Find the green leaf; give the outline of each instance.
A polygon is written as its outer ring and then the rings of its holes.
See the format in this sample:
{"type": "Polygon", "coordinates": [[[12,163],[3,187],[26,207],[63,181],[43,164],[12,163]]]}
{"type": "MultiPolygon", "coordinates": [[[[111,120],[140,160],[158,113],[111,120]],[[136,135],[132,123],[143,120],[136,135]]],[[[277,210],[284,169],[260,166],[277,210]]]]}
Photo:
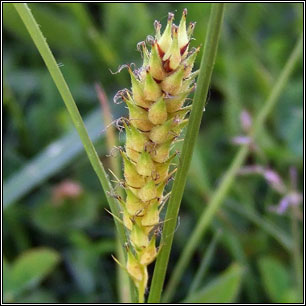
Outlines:
{"type": "MultiPolygon", "coordinates": [[[[224,173],[222,180],[216,190],[212,195],[207,207],[200,216],[198,221],[182,252],[168,283],[164,296],[164,300],[167,301],[171,298],[177,285],[185,270],[190,259],[195,250],[201,242],[204,234],[224,200],[235,179],[237,173],[239,169],[244,162],[248,154],[249,146],[244,143],[236,154],[229,167],[224,173]]],[[[264,124],[268,116],[275,106],[282,91],[285,87],[290,76],[301,54],[303,40],[303,36],[301,35],[273,88],[271,93],[258,113],[253,123],[250,135],[254,137],[258,136],[260,129],[264,124]]],[[[164,247],[159,254],[155,267],[155,271],[157,271],[158,264],[163,253],[164,247]]],[[[168,208],[171,207],[171,198],[173,195],[174,186],[173,188],[168,208]]],[[[152,291],[152,286],[154,283],[154,275],[153,277],[150,294],[152,291]]],[[[181,155],[181,164],[183,160],[183,152],[181,155]]],[[[163,235],[164,235],[166,226],[168,222],[165,225],[163,235]]],[[[186,138],[188,141],[188,135],[186,134],[186,138]]],[[[161,276],[156,276],[156,278],[161,278],[161,276]]],[[[172,238],[174,236],[169,233],[172,238]]],[[[176,175],[177,178],[179,170],[176,175]]],[[[160,274],[161,269],[158,273],[160,274]]]]}
{"type": "Polygon", "coordinates": [[[66,3],[68,4],[63,4],[67,10],[69,10],[78,22],[79,26],[86,42],[88,41],[91,46],[98,56],[103,61],[108,65],[112,66],[117,65],[118,61],[116,49],[112,47],[107,37],[95,27],[94,23],[91,18],[89,11],[87,9],[85,4],[79,3],[66,3]]]}
{"type": "Polygon", "coordinates": [[[303,155],[303,89],[302,91],[303,86],[301,81],[298,82],[294,81],[289,84],[286,92],[282,98],[281,102],[277,110],[275,115],[276,119],[276,123],[279,128],[278,131],[279,135],[284,141],[288,146],[290,150],[297,158],[301,158],[303,155]]]}
{"type": "Polygon", "coordinates": [[[46,290],[38,289],[33,292],[22,295],[14,300],[14,302],[19,303],[21,303],[26,304],[24,303],[32,304],[37,303],[41,304],[45,303],[51,303],[55,304],[58,303],[52,292],[46,290]]]}
{"type": "Polygon", "coordinates": [[[291,250],[293,246],[292,238],[274,223],[268,219],[260,216],[253,208],[244,206],[239,203],[232,201],[227,201],[227,207],[228,207],[245,218],[249,220],[260,228],[260,229],[268,234],[281,244],[280,245],[287,249],[287,250],[291,250]]]}
{"type": "MultiPolygon", "coordinates": [[[[205,41],[204,52],[202,57],[196,89],[192,108],[182,150],[180,157],[180,164],[177,171],[168,204],[165,220],[167,220],[164,225],[161,241],[163,245],[157,259],[154,270],[148,301],[150,303],[155,303],[159,302],[166,273],[167,266],[173,240],[177,219],[182,198],[193,151],[200,127],[204,107],[205,107],[207,95],[215,61],[223,17],[224,9],[224,4],[220,3],[218,4],[212,4],[211,13],[209,20],[205,41]]],[[[170,300],[172,293],[165,294],[165,301],[170,300]]]]}
{"type": "Polygon", "coordinates": [[[299,293],[298,293],[296,288],[290,288],[281,294],[281,299],[282,303],[286,303],[290,304],[295,303],[303,303],[303,299],[299,298],[299,293]]]}
{"type": "MultiPolygon", "coordinates": [[[[109,194],[113,187],[101,162],[94,146],[91,140],[83,120],[67,83],[63,75],[49,46],[27,4],[23,3],[21,4],[13,4],[24,23],[31,36],[36,47],[43,59],[52,78],[55,83],[75,127],[79,135],[90,162],[99,180],[104,192],[113,215],[119,217],[119,210],[117,201],[109,194]]],[[[125,244],[125,228],[115,217],[114,219],[119,239],[122,246],[125,244]]]]}
{"type": "Polygon", "coordinates": [[[273,303],[280,303],[284,301],[282,299],[284,292],[288,290],[290,285],[289,274],[287,270],[283,264],[275,258],[268,256],[261,258],[258,263],[264,288],[267,294],[273,303]]]}
{"type": "Polygon", "coordinates": [[[61,234],[66,233],[74,229],[83,228],[88,225],[93,224],[96,219],[97,215],[97,203],[94,198],[89,195],[85,195],[75,200],[67,200],[60,204],[56,205],[51,202],[47,202],[41,205],[35,209],[32,215],[34,222],[39,228],[41,230],[51,234],[61,234]]]}
{"type": "Polygon", "coordinates": [[[32,288],[34,287],[53,270],[60,260],[60,255],[55,251],[51,249],[45,248],[37,248],[25,252],[14,262],[11,268],[10,275],[10,279],[11,283],[10,290],[7,294],[14,296],[22,292],[23,290],[32,288]]]}
{"type": "Polygon", "coordinates": [[[10,302],[12,299],[11,289],[12,285],[11,278],[11,267],[7,261],[6,258],[3,257],[3,285],[4,301],[6,302],[10,302]]]}
{"type": "Polygon", "coordinates": [[[126,59],[135,55],[135,43],[144,39],[146,33],[150,33],[152,30],[151,26],[153,19],[151,21],[150,15],[145,4],[141,3],[102,3],[102,18],[105,28],[106,36],[110,39],[113,49],[120,53],[121,57],[126,59]],[[134,19],[130,16],[137,16],[137,22],[134,22],[134,19]],[[122,39],[122,29],[125,29],[124,35],[124,39],[122,39]]]}
{"type": "Polygon", "coordinates": [[[224,272],[219,276],[212,281],[200,291],[196,292],[183,301],[183,303],[234,303],[239,292],[243,274],[243,267],[239,266],[238,264],[234,263],[224,272]]]}
{"type": "MultiPolygon", "coordinates": [[[[43,30],[48,42],[52,48],[56,48],[68,52],[70,54],[76,50],[79,52],[82,51],[87,50],[84,40],[80,39],[80,30],[76,23],[74,23],[70,16],[61,16],[64,18],[59,18],[59,14],[54,11],[54,5],[38,4],[32,3],[31,8],[35,15],[42,30],[43,30]]],[[[30,43],[30,37],[22,23],[22,22],[14,8],[12,3],[6,3],[4,6],[4,28],[22,41],[30,43]]]]}
{"type": "Polygon", "coordinates": [[[26,30],[23,26],[23,24],[14,8],[12,3],[4,3],[3,6],[3,21],[4,29],[10,32],[17,37],[22,40],[28,42],[30,42],[30,37],[26,30]]]}
{"type": "Polygon", "coordinates": [[[72,249],[65,252],[65,257],[69,265],[69,270],[73,277],[74,282],[77,284],[79,291],[85,294],[89,294],[93,292],[96,287],[97,278],[95,277],[95,273],[98,268],[99,257],[98,257],[88,249],[72,249]]]}
{"type": "MultiPolygon", "coordinates": [[[[5,207],[10,204],[17,201],[28,192],[38,185],[43,183],[47,179],[65,166],[73,161],[73,158],[77,156],[84,149],[76,131],[72,130],[59,139],[55,141],[48,146],[44,150],[31,160],[21,169],[4,182],[3,206],[5,207]]],[[[85,124],[90,138],[94,141],[101,137],[101,131],[103,127],[100,110],[95,110],[85,118],[85,124]]]]}

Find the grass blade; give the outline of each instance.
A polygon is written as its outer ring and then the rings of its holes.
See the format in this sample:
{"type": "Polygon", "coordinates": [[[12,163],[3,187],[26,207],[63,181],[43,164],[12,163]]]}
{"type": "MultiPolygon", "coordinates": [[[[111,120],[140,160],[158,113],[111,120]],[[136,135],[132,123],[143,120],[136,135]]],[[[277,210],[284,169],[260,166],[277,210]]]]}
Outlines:
{"type": "Polygon", "coordinates": [[[216,55],[221,26],[223,18],[224,4],[213,4],[212,7],[203,54],[198,81],[198,86],[195,95],[192,109],[186,134],[179,165],[172,190],[165,219],[168,220],[164,225],[161,243],[163,246],[157,259],[154,271],[148,302],[151,303],[158,303],[160,299],[173,239],[173,234],[175,230],[179,209],[185,186],[187,175],[196,139],[198,134],[212,73],[216,55]]]}
{"type": "Polygon", "coordinates": [[[97,29],[91,19],[88,11],[84,5],[84,3],[67,3],[63,5],[65,5],[67,9],[71,11],[78,21],[86,38],[91,46],[97,54],[101,60],[105,62],[108,66],[114,67],[118,61],[118,56],[116,52],[112,48],[107,38],[102,35],[97,29]]]}
{"type": "Polygon", "coordinates": [[[202,259],[198,270],[191,284],[188,295],[191,296],[200,286],[202,280],[203,280],[206,273],[214,255],[218,241],[220,237],[222,231],[218,231],[214,234],[213,238],[204,254],[202,259]]]}
{"type": "MultiPolygon", "coordinates": [[[[248,145],[243,145],[237,153],[230,166],[226,172],[218,188],[214,193],[205,210],[200,217],[198,222],[188,241],[176,266],[171,276],[165,295],[165,301],[170,300],[174,293],[176,287],[188,263],[198,244],[212,220],[223,201],[232,184],[233,183],[237,172],[245,160],[248,153],[248,145]]],[[[302,51],[303,37],[302,35],[293,50],[277,81],[265,103],[261,110],[259,112],[254,122],[251,133],[251,137],[256,137],[257,134],[275,105],[282,91],[286,85],[290,75],[292,72],[302,51]]]]}
{"type": "MultiPolygon", "coordinates": [[[[64,78],[50,49],[44,37],[27,4],[25,3],[15,3],[14,5],[17,11],[25,25],[39,52],[43,59],[49,71],[51,76],[57,87],[62,97],[73,122],[82,142],[91,164],[95,171],[103,188],[112,212],[115,216],[119,216],[119,209],[115,199],[108,194],[113,189],[109,181],[106,173],[100,161],[96,151],[90,139],[87,131],[77,107],[72,95],[64,78]]],[[[116,220],[114,219],[122,246],[125,241],[125,231],[123,226],[116,220]]]]}
{"type": "MultiPolygon", "coordinates": [[[[118,143],[114,126],[111,125],[113,118],[112,113],[109,105],[109,101],[103,88],[97,83],[95,85],[97,95],[100,102],[101,108],[103,115],[104,124],[107,128],[106,129],[106,136],[107,150],[110,155],[112,150],[112,149],[118,145],[118,143]]],[[[116,265],[117,283],[117,288],[119,299],[121,303],[128,303],[131,299],[130,293],[132,292],[133,285],[129,277],[127,272],[118,265],[116,265]],[[131,290],[125,285],[129,283],[131,290]]],[[[120,167],[120,159],[118,158],[112,157],[110,161],[111,170],[114,172],[116,176],[120,178],[121,174],[120,167]]],[[[125,256],[121,247],[119,239],[118,238],[116,242],[117,254],[119,262],[124,262],[125,258],[123,257],[125,256]]],[[[122,192],[118,192],[120,196],[123,196],[122,192]]]]}
{"type": "Polygon", "coordinates": [[[237,203],[232,202],[228,202],[226,206],[228,207],[245,218],[249,220],[260,228],[280,243],[280,245],[290,252],[291,251],[293,246],[293,242],[291,238],[281,229],[270,221],[258,215],[253,209],[247,208],[242,205],[238,205],[237,203]]]}
{"type": "Polygon", "coordinates": [[[189,296],[183,303],[234,303],[240,289],[243,276],[244,268],[238,264],[234,263],[228,268],[221,275],[217,277],[201,290],[189,296]]]}
{"type": "MultiPolygon", "coordinates": [[[[25,166],[12,175],[4,182],[3,193],[3,207],[4,209],[11,204],[16,202],[40,184],[41,184],[69,163],[71,163],[77,155],[81,152],[83,147],[75,130],[72,130],[53,142],[49,145],[32,159],[27,162],[25,166]]],[[[101,135],[101,131],[103,128],[101,121],[101,114],[100,110],[95,110],[85,118],[85,125],[88,131],[89,136],[94,143],[101,135]]]]}

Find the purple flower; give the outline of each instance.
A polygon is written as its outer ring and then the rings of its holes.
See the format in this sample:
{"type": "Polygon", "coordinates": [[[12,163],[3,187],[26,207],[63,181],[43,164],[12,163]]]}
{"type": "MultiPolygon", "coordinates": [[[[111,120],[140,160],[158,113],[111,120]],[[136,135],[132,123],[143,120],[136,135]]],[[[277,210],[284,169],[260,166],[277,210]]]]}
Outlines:
{"type": "Polygon", "coordinates": [[[244,132],[246,132],[246,133],[250,131],[252,124],[252,119],[250,114],[247,110],[243,110],[240,115],[240,118],[241,126],[244,132]]]}
{"type": "Polygon", "coordinates": [[[303,199],[302,195],[299,193],[294,191],[288,194],[282,198],[277,206],[274,206],[270,207],[271,210],[276,212],[281,215],[283,215],[287,210],[289,206],[296,206],[300,205],[303,199]]]}
{"type": "Polygon", "coordinates": [[[232,139],[232,143],[237,145],[250,144],[252,143],[252,139],[250,137],[246,136],[237,136],[233,138],[232,139]]]}
{"type": "MultiPolygon", "coordinates": [[[[242,129],[245,134],[248,134],[250,131],[252,124],[252,119],[248,111],[244,110],[240,113],[240,121],[242,129]]],[[[239,135],[231,139],[233,144],[240,145],[249,144],[247,145],[252,145],[253,143],[252,138],[246,135],[239,135]]]]}
{"type": "Polygon", "coordinates": [[[286,192],[286,187],[278,173],[277,174],[274,170],[265,168],[259,165],[250,165],[252,166],[247,166],[240,169],[239,174],[243,175],[252,174],[258,174],[264,177],[267,182],[273,189],[282,194],[286,192]]]}
{"type": "Polygon", "coordinates": [[[282,180],[278,174],[274,171],[270,169],[266,169],[263,171],[263,175],[267,182],[276,190],[281,193],[285,192],[286,188],[282,180]]]}

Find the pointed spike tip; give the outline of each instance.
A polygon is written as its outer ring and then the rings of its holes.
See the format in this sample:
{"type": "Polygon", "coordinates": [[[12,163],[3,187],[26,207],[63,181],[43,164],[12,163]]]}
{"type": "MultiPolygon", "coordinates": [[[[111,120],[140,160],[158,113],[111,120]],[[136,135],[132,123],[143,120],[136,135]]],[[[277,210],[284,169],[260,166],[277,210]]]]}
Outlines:
{"type": "Polygon", "coordinates": [[[178,25],[177,27],[174,23],[172,26],[172,33],[173,37],[176,37],[178,34],[178,25]]]}
{"type": "Polygon", "coordinates": [[[174,14],[171,12],[169,12],[168,15],[168,23],[172,22],[174,19],[174,14]]]}
{"type": "Polygon", "coordinates": [[[154,23],[154,27],[156,31],[160,31],[161,27],[161,23],[157,20],[155,20],[154,23]]]}

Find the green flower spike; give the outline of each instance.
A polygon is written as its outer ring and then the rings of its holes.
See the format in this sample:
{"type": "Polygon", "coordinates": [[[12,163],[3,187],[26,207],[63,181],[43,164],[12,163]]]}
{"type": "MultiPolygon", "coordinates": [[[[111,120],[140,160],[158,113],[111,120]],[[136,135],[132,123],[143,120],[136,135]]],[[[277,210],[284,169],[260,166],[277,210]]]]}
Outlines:
{"type": "Polygon", "coordinates": [[[171,154],[171,150],[182,130],[188,122],[189,106],[184,106],[187,97],[195,89],[195,79],[198,73],[192,71],[199,48],[188,50],[195,23],[190,23],[186,29],[186,19],[187,12],[185,8],[178,26],[173,24],[174,14],[169,13],[165,30],[161,32],[161,22],[154,21],[155,37],[150,42],[149,51],[145,42],[138,43],[138,48],[142,54],[143,64],[138,70],[132,71],[131,67],[127,65],[131,80],[131,95],[129,90],[121,90],[118,94],[126,104],[129,111],[129,117],[124,124],[126,135],[125,151],[121,152],[124,165],[124,186],[127,197],[119,202],[122,209],[122,220],[127,229],[129,246],[127,260],[123,266],[129,274],[138,290],[139,301],[143,302],[148,280],[147,266],[153,262],[157,256],[156,238],[155,229],[161,227],[160,212],[164,206],[167,198],[164,194],[165,187],[176,170],[173,166],[176,154],[171,154]]]}

